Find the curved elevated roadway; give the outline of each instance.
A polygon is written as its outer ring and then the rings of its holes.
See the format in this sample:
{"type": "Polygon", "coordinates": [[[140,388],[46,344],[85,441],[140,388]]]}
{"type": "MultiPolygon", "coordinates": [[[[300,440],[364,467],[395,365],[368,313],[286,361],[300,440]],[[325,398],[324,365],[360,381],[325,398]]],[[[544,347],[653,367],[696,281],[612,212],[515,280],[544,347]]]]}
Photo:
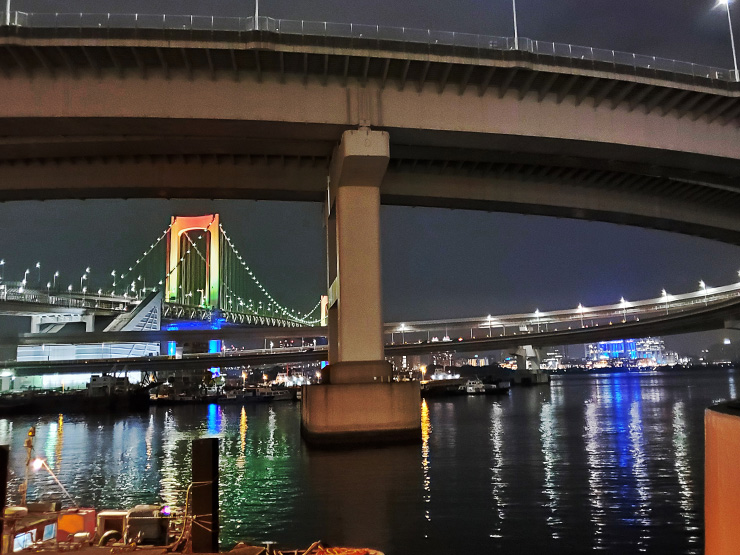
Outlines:
{"type": "MultiPolygon", "coordinates": [[[[648,300],[637,303],[649,316],[610,324],[537,331],[530,327],[521,333],[449,342],[420,342],[385,346],[385,356],[415,355],[441,351],[476,352],[514,348],[525,345],[537,347],[585,343],[632,337],[678,334],[737,326],[740,318],[740,298],[738,285],[715,288],[714,296],[708,295],[706,303],[702,299],[697,302],[693,293],[675,297],[666,314],[665,305],[654,311],[655,300],[648,300]]],[[[227,356],[203,354],[189,355],[179,359],[164,356],[158,357],[107,359],[76,361],[1,362],[0,370],[10,370],[16,375],[29,375],[51,373],[108,372],[114,369],[148,371],[170,369],[195,369],[215,367],[235,367],[247,365],[263,365],[328,360],[328,351],[320,348],[297,352],[293,349],[269,353],[264,350],[232,354],[227,356]]],[[[214,338],[235,338],[237,333],[245,336],[264,337],[266,332],[282,337],[314,336],[326,333],[325,328],[316,327],[301,329],[246,330],[238,329],[145,332],[115,332],[104,334],[108,341],[206,340],[214,338]]],[[[26,334],[18,339],[19,344],[42,344],[49,341],[49,335],[26,334]]],[[[55,338],[60,340],[85,342],[100,339],[100,334],[87,333],[55,338]]],[[[595,316],[602,319],[615,315],[611,305],[591,308],[595,316]]],[[[573,311],[558,311],[561,323],[576,316],[573,311]]],[[[497,317],[504,321],[518,321],[520,314],[509,318],[497,317]]],[[[425,323],[410,323],[408,328],[422,328],[425,323]]],[[[486,327],[488,320],[477,319],[479,327],[486,327]]],[[[553,313],[548,313],[548,318],[554,318],[553,313]]],[[[386,330],[393,330],[393,323],[386,330]]],[[[630,314],[634,318],[637,309],[630,314]]]]}
{"type": "Polygon", "coordinates": [[[461,35],[448,41],[443,33],[405,31],[399,34],[378,28],[348,27],[261,19],[258,31],[249,19],[228,23],[187,17],[143,16],[123,21],[124,16],[75,14],[68,20],[52,14],[12,14],[12,24],[0,27],[0,93],[0,200],[111,197],[184,197],[325,200],[328,161],[343,131],[363,125],[390,132],[391,161],[380,190],[385,204],[452,207],[573,217],[672,230],[740,244],[740,86],[723,70],[617,53],[601,58],[567,46],[523,42],[528,48],[512,49],[506,39],[461,35]]]}

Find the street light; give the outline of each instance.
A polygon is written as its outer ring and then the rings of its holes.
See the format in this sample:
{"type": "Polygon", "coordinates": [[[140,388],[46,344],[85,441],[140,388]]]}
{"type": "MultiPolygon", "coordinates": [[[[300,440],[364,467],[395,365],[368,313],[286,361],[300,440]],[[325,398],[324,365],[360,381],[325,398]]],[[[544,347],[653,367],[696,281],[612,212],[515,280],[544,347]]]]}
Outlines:
{"type": "Polygon", "coordinates": [[[536,309],[534,314],[537,320],[537,331],[539,334],[540,330],[540,313],[539,309],[536,309]]]}
{"type": "Polygon", "coordinates": [[[733,32],[732,25],[731,16],[729,6],[730,0],[718,0],[718,5],[723,5],[725,6],[728,19],[729,31],[733,57],[734,69],[735,81],[740,82],[740,74],[738,71],[738,65],[736,52],[733,32]]]}
{"type": "Polygon", "coordinates": [[[0,280],[3,280],[4,278],[4,269],[5,261],[4,259],[0,259],[0,280]]]}
{"type": "Polygon", "coordinates": [[[706,306],[707,304],[707,288],[705,282],[702,280],[700,280],[699,283],[700,288],[703,290],[704,296],[704,300],[706,306]]]}
{"type": "Polygon", "coordinates": [[[488,329],[488,336],[489,338],[492,337],[491,324],[492,315],[491,317],[490,313],[487,317],[489,331],[488,329]]]}
{"type": "Polygon", "coordinates": [[[56,271],[53,276],[53,286],[56,290],[56,280],[59,276],[59,271],[56,271]]]}
{"type": "Polygon", "coordinates": [[[111,273],[111,276],[113,277],[113,281],[112,285],[114,289],[116,285],[116,272],[114,269],[111,273]]]}
{"type": "Polygon", "coordinates": [[[580,314],[581,327],[584,328],[583,317],[584,308],[580,302],[577,308],[580,314]]]}
{"type": "Polygon", "coordinates": [[[401,324],[400,326],[400,330],[402,334],[402,344],[405,344],[405,324],[401,324]]]}
{"type": "Polygon", "coordinates": [[[627,322],[626,321],[626,302],[624,298],[625,297],[621,297],[620,301],[622,309],[623,309],[623,323],[627,322]]]}
{"type": "Polygon", "coordinates": [[[516,10],[516,0],[512,0],[513,17],[514,35],[514,44],[515,50],[519,50],[518,35],[517,17],[516,10]]]}
{"type": "Polygon", "coordinates": [[[30,269],[26,269],[24,273],[24,275],[23,282],[25,286],[27,276],[30,272],[30,269]]]}
{"type": "Polygon", "coordinates": [[[40,276],[40,270],[41,266],[40,262],[37,262],[35,265],[35,267],[38,271],[38,281],[39,285],[41,283],[40,276]]]}
{"type": "Polygon", "coordinates": [[[82,275],[80,279],[80,288],[81,290],[83,286],[83,282],[85,279],[86,281],[88,277],[87,273],[86,273],[82,275]]]}
{"type": "Polygon", "coordinates": [[[255,0],[255,4],[254,27],[255,30],[259,30],[258,22],[259,14],[259,0],[255,0]]]}
{"type": "Polygon", "coordinates": [[[83,298],[83,303],[85,300],[85,296],[87,292],[87,288],[86,286],[82,288],[83,298]]]}
{"type": "Polygon", "coordinates": [[[47,285],[47,297],[50,296],[50,289],[52,284],[50,283],[52,282],[47,282],[46,287],[47,285]]]}
{"type": "Polygon", "coordinates": [[[661,294],[661,298],[664,299],[665,305],[665,310],[666,316],[668,313],[668,295],[665,289],[662,289],[661,294]]]}

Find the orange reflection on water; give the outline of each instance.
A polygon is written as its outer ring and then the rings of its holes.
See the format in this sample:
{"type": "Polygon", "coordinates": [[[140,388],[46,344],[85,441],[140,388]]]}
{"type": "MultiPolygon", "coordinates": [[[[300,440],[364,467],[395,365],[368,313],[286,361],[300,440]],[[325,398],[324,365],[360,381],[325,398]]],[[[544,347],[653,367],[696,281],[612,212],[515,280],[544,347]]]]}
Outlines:
{"type": "Polygon", "coordinates": [[[57,473],[61,468],[62,457],[63,443],[63,433],[64,419],[63,414],[60,413],[58,416],[57,429],[57,439],[55,447],[55,463],[54,468],[57,473]]]}
{"type": "MultiPolygon", "coordinates": [[[[421,408],[421,420],[422,442],[422,460],[423,488],[424,492],[423,497],[425,504],[431,503],[431,482],[430,471],[429,448],[429,440],[432,430],[427,401],[423,398],[421,408]]],[[[425,508],[425,519],[431,522],[431,514],[429,508],[425,508]]]]}
{"type": "Polygon", "coordinates": [[[243,405],[241,409],[239,424],[240,440],[240,453],[237,458],[236,462],[236,466],[240,469],[244,467],[245,463],[246,438],[248,427],[248,421],[246,411],[243,405]]]}

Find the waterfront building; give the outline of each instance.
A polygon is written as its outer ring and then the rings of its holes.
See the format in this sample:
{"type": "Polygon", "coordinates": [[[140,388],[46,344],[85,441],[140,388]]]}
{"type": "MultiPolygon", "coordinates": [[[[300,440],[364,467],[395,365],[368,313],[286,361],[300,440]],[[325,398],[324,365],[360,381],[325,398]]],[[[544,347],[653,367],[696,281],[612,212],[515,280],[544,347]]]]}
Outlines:
{"type": "Polygon", "coordinates": [[[600,367],[629,365],[652,366],[667,364],[667,354],[663,339],[659,337],[648,337],[646,338],[615,340],[599,342],[585,345],[585,358],[591,365],[600,367]]]}

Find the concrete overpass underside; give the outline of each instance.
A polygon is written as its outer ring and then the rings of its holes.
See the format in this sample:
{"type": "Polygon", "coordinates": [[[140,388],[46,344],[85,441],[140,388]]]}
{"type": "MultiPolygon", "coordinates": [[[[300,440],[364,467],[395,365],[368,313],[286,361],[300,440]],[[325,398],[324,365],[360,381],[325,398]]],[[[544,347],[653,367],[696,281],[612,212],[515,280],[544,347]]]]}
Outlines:
{"type": "Polygon", "coordinates": [[[230,32],[117,29],[46,29],[5,27],[0,29],[0,87],[5,101],[0,105],[0,200],[71,198],[235,198],[325,201],[329,162],[343,132],[364,125],[390,133],[390,162],[380,190],[382,203],[517,212],[597,220],[677,231],[740,244],[740,222],[735,216],[740,203],[740,86],[713,78],[522,52],[330,37],[311,37],[270,32],[230,32]]]}

